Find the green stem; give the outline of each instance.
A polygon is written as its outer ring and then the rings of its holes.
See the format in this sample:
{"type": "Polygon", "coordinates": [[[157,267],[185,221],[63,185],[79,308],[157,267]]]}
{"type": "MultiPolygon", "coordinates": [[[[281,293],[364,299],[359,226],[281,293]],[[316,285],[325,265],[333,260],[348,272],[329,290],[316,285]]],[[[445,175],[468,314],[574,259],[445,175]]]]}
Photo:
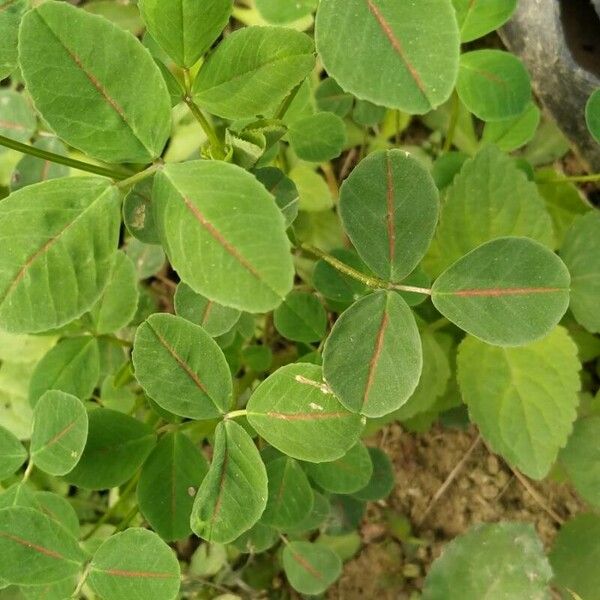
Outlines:
{"type": "Polygon", "coordinates": [[[575,183],[596,182],[600,181],[600,173],[596,173],[588,175],[566,176],[558,178],[550,179],[536,179],[536,183],[564,183],[571,182],[575,183]]]}
{"type": "Polygon", "coordinates": [[[392,283],[379,278],[366,275],[340,261],[334,257],[315,247],[306,244],[302,244],[302,249],[311,254],[323,260],[342,273],[359,281],[368,287],[375,289],[384,289],[393,290],[416,293],[427,295],[431,295],[431,289],[413,286],[392,283]]]}
{"type": "Polygon", "coordinates": [[[75,169],[118,180],[124,180],[132,174],[128,172],[95,165],[74,159],[38,148],[31,145],[22,143],[7,137],[0,135],[0,145],[13,150],[45,160],[55,163],[64,165],[75,169]]]}
{"type": "Polygon", "coordinates": [[[105,334],[107,335],[102,335],[96,337],[100,340],[105,340],[109,342],[123,347],[130,348],[133,346],[132,342],[117,337],[113,335],[105,334]]]}
{"type": "Polygon", "coordinates": [[[127,514],[121,521],[116,528],[114,533],[120,532],[127,528],[132,519],[136,516],[139,510],[137,505],[134,505],[127,514]]]}
{"type": "Polygon", "coordinates": [[[207,137],[209,141],[212,151],[217,158],[223,159],[226,154],[225,150],[214,129],[202,112],[201,110],[188,93],[184,98],[184,101],[200,125],[207,137]]]}
{"type": "Polygon", "coordinates": [[[125,188],[130,187],[150,177],[156,173],[162,167],[162,163],[156,163],[144,170],[131,176],[126,179],[121,180],[116,186],[120,188],[125,188]]]}
{"type": "Polygon", "coordinates": [[[233,411],[227,413],[224,418],[226,419],[230,419],[238,417],[247,415],[247,410],[245,409],[242,409],[233,411]]]}
{"type": "Polygon", "coordinates": [[[30,459],[23,476],[22,483],[23,483],[27,482],[30,476],[32,471],[33,471],[34,465],[33,461],[30,459]]]}
{"type": "MultiPolygon", "coordinates": [[[[82,542],[93,536],[100,527],[111,519],[123,504],[131,495],[135,489],[139,476],[134,476],[129,482],[121,494],[117,502],[104,513],[89,532],[82,538],[82,542]]],[[[136,510],[137,512],[137,505],[136,510]]]]}
{"type": "Polygon", "coordinates": [[[452,147],[454,136],[456,129],[458,121],[460,108],[460,103],[458,95],[455,90],[452,96],[452,103],[450,119],[447,134],[444,143],[442,151],[445,153],[450,151],[452,147]]]}
{"type": "Polygon", "coordinates": [[[274,119],[282,120],[298,93],[301,88],[303,81],[296,86],[292,90],[284,100],[275,114],[274,119]]]}
{"type": "Polygon", "coordinates": [[[71,597],[72,598],[76,599],[80,598],[81,592],[88,576],[91,568],[91,560],[85,567],[84,571],[83,571],[79,580],[76,588],[71,597]]]}

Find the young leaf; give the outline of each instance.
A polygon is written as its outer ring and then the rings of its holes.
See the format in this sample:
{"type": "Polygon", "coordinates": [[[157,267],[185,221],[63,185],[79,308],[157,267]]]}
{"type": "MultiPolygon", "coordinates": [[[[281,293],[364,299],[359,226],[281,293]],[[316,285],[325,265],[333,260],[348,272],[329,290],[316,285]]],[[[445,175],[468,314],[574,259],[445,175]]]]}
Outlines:
{"type": "Polygon", "coordinates": [[[399,109],[412,114],[423,114],[444,103],[450,95],[457,77],[459,50],[459,35],[451,0],[422,0],[418,2],[400,3],[393,0],[322,0],[317,11],[316,26],[316,45],[325,68],[345,90],[358,97],[380,105],[399,109]]]}
{"type": "Polygon", "coordinates": [[[156,439],[152,428],[132,417],[110,409],[98,408],[89,413],[89,430],[87,442],[82,456],[76,467],[65,476],[68,482],[81,488],[98,490],[112,488],[120,485],[132,477],[135,472],[143,463],[154,446],[156,439]]]}
{"type": "Polygon", "coordinates": [[[532,525],[526,524],[505,522],[494,524],[483,524],[472,527],[468,532],[449,543],[441,556],[433,564],[426,580],[423,592],[423,600],[480,600],[485,597],[492,598],[546,598],[549,594],[549,583],[553,573],[544,554],[543,546],[532,525]]]}
{"type": "MultiPolygon", "coordinates": [[[[31,155],[24,155],[15,168],[11,178],[11,191],[16,191],[24,187],[49,180],[68,176],[70,171],[69,167],[38,158],[31,155]]],[[[33,147],[61,155],[66,155],[67,151],[65,146],[58,138],[52,137],[42,137],[34,142],[33,147]]]]}
{"type": "Polygon", "coordinates": [[[436,276],[457,260],[478,246],[497,237],[510,236],[520,236],[532,238],[550,247],[554,247],[554,237],[551,219],[534,183],[529,181],[510,158],[493,146],[486,146],[480,150],[474,158],[467,160],[447,191],[436,236],[427,260],[427,271],[436,276]],[[465,214],[469,215],[468,219],[463,218],[465,214]]]}
{"type": "Polygon", "coordinates": [[[191,68],[209,48],[223,30],[227,23],[232,10],[232,0],[204,0],[201,4],[193,0],[178,0],[167,2],[159,0],[140,0],[139,7],[143,18],[149,32],[156,41],[180,67],[191,68]]]}
{"type": "Polygon", "coordinates": [[[217,344],[202,328],[179,317],[167,314],[152,314],[138,329],[134,342],[133,361],[136,377],[151,398],[164,409],[174,414],[195,419],[210,419],[224,414],[229,408],[232,391],[231,375],[225,357],[217,344]]]}
{"type": "Polygon", "coordinates": [[[517,4],[517,0],[488,0],[484,2],[477,2],[473,0],[452,0],[455,9],[463,43],[469,42],[481,37],[497,29],[505,23],[515,11],[517,4]]]}
{"type": "Polygon", "coordinates": [[[123,204],[123,221],[129,233],[139,241],[145,244],[160,244],[160,239],[156,227],[155,220],[153,215],[152,194],[154,179],[153,177],[142,180],[131,189],[125,197],[123,204]]]}
{"type": "Polygon", "coordinates": [[[273,446],[291,457],[310,462],[330,461],[341,457],[357,442],[365,421],[358,415],[347,411],[323,381],[321,367],[309,364],[298,363],[283,366],[258,386],[252,395],[247,406],[249,422],[259,435],[273,446]]]}
{"type": "Polygon", "coordinates": [[[89,313],[90,318],[93,324],[93,328],[96,334],[107,334],[117,331],[130,323],[136,313],[139,295],[136,270],[132,261],[123,251],[118,251],[116,254],[109,282],[101,297],[89,313]]]}
{"type": "Polygon", "coordinates": [[[89,177],[71,179],[58,179],[25,188],[4,199],[0,206],[0,245],[11,250],[0,255],[0,328],[17,333],[35,333],[62,326],[83,314],[96,302],[107,283],[118,242],[119,226],[119,194],[109,180],[89,177]],[[95,269],[82,269],[75,266],[83,264],[93,264],[95,269]]]}
{"type": "Polygon", "coordinates": [[[292,587],[300,593],[310,595],[317,595],[326,591],[328,587],[336,581],[341,574],[342,563],[338,555],[332,550],[321,544],[301,541],[296,541],[287,543],[282,555],[284,571],[292,587]]]}
{"type": "Polygon", "coordinates": [[[251,438],[242,427],[230,420],[220,422],[216,429],[213,458],[208,472],[195,497],[191,518],[191,528],[195,534],[210,542],[229,543],[253,526],[261,517],[267,502],[267,474],[259,453],[251,438]]]}
{"type": "Polygon", "coordinates": [[[266,468],[268,481],[268,498],[264,513],[261,518],[261,522],[279,529],[286,529],[295,526],[308,516],[312,510],[314,501],[314,495],[306,474],[295,460],[285,456],[267,462],[266,468]]]}
{"type": "Polygon", "coordinates": [[[155,215],[167,254],[182,280],[195,291],[223,305],[251,312],[269,311],[279,305],[292,286],[294,271],[283,219],[271,196],[253,176],[236,166],[215,161],[194,161],[183,164],[168,164],[156,177],[155,198],[155,215]]]}
{"type": "Polygon", "coordinates": [[[333,78],[330,77],[321,81],[316,89],[314,94],[318,109],[322,111],[328,111],[338,115],[341,118],[345,117],[351,111],[354,101],[353,96],[345,92],[333,78]]]}
{"type": "Polygon", "coordinates": [[[37,585],[56,582],[77,574],[87,556],[79,546],[76,539],[60,524],[48,516],[32,508],[15,506],[0,510],[0,554],[3,558],[0,562],[0,577],[9,583],[28,585],[35,581],[37,585]]]}
{"type": "Polygon", "coordinates": [[[340,155],[347,140],[345,124],[341,118],[333,113],[327,112],[319,112],[312,115],[293,122],[288,129],[288,138],[291,146],[298,157],[302,160],[319,163],[328,161],[340,155]]]}
{"type": "Polygon", "coordinates": [[[600,144],[600,88],[592,94],[588,100],[585,111],[585,116],[588,129],[596,141],[600,144]]]}
{"type": "Polygon", "coordinates": [[[18,58],[18,52],[17,48],[19,27],[22,16],[28,8],[28,4],[27,0],[3,0],[0,4],[0,81],[9,76],[17,68],[18,58]]]}
{"type": "Polygon", "coordinates": [[[503,346],[518,346],[540,339],[551,331],[558,323],[568,307],[570,278],[569,273],[563,262],[550,250],[531,239],[515,237],[507,237],[493,240],[476,248],[445,271],[435,282],[432,289],[432,299],[435,306],[444,316],[464,330],[488,343],[503,346]]]}
{"type": "Polygon", "coordinates": [[[496,144],[503,152],[511,152],[527,144],[534,136],[540,121],[540,110],[532,101],[522,114],[513,118],[501,121],[486,122],[482,137],[482,142],[496,144]]]}
{"type": "Polygon", "coordinates": [[[130,528],[107,539],[96,551],[91,562],[87,581],[94,592],[105,600],[129,600],[133,598],[146,598],[154,600],[171,600],[177,595],[180,585],[180,568],[175,552],[154,533],[148,530],[139,528],[130,528]]]}
{"type": "Polygon", "coordinates": [[[237,310],[220,304],[210,300],[200,294],[196,293],[187,285],[181,282],[177,287],[174,299],[175,310],[177,315],[195,324],[200,326],[212,337],[217,337],[231,330],[238,321],[241,313],[237,310]]]}
{"type": "Polygon", "coordinates": [[[208,470],[207,461],[193,442],[186,435],[176,432],[165,435],[156,446],[143,465],[137,489],[137,496],[140,510],[152,527],[164,540],[169,541],[184,539],[191,534],[190,519],[193,502],[193,493],[200,485],[208,470]]]}
{"type": "Polygon", "coordinates": [[[27,452],[16,436],[8,430],[0,426],[0,481],[7,478],[17,471],[23,464],[27,457],[27,452]]]}
{"type": "Polygon", "coordinates": [[[459,73],[456,90],[461,100],[469,110],[479,118],[485,121],[498,121],[516,117],[523,113],[531,99],[531,88],[529,76],[525,68],[519,59],[510,53],[498,50],[486,49],[469,52],[461,55],[459,73]]]}
{"type": "Polygon", "coordinates": [[[316,464],[307,464],[306,468],[311,479],[324,490],[334,493],[345,494],[351,494],[363,488],[369,481],[373,473],[373,465],[367,448],[359,441],[342,457],[334,461],[316,464]]]}
{"type": "Polygon", "coordinates": [[[600,333],[600,312],[598,308],[598,299],[600,295],[600,214],[597,210],[576,219],[566,234],[560,253],[571,275],[571,302],[570,307],[577,321],[592,333],[600,333]]]}
{"type": "Polygon", "coordinates": [[[290,29],[273,27],[247,27],[237,31],[225,38],[202,67],[194,83],[193,96],[196,102],[211,113],[227,119],[241,119],[269,113],[283,101],[287,94],[309,74],[315,63],[313,42],[307,35],[290,29]]]}
{"type": "Polygon", "coordinates": [[[298,215],[299,193],[293,181],[280,170],[274,167],[266,167],[255,170],[254,174],[260,183],[274,196],[276,204],[284,216],[286,227],[289,227],[294,221],[298,215]]]}
{"type": "Polygon", "coordinates": [[[395,473],[390,459],[384,451],[376,447],[367,447],[373,467],[371,477],[365,486],[351,495],[361,501],[370,502],[385,499],[392,492],[395,482],[395,473]]]}
{"type": "Polygon", "coordinates": [[[317,0],[296,0],[292,2],[281,2],[281,0],[255,0],[256,7],[261,16],[269,23],[274,24],[285,24],[294,22],[311,14],[316,8],[317,4],[317,0]]]}
{"type": "Polygon", "coordinates": [[[372,103],[365,100],[357,100],[352,111],[352,120],[359,125],[369,127],[373,127],[382,121],[386,113],[386,108],[372,103]]]}
{"type": "Polygon", "coordinates": [[[93,157],[110,162],[149,162],[160,155],[171,130],[171,111],[169,95],[163,77],[149,54],[133,36],[101,17],[97,17],[64,2],[48,1],[35,7],[24,16],[19,34],[19,59],[23,77],[37,109],[57,135],[73,146],[93,157]],[[128,57],[125,64],[121,60],[124,55],[128,57]]]}
{"type": "MultiPolygon", "coordinates": [[[[0,92],[0,114],[2,117],[0,120],[0,134],[20,142],[25,143],[29,141],[36,129],[37,125],[35,115],[25,99],[24,95],[12,90],[1,89],[0,92]]],[[[0,5],[0,18],[2,17],[3,11],[0,5]]]]}
{"type": "Polygon", "coordinates": [[[345,229],[364,262],[379,276],[395,282],[400,281],[413,271],[425,254],[433,236],[437,222],[439,209],[438,192],[432,177],[419,161],[399,149],[373,153],[359,164],[342,186],[340,197],[340,214],[345,229]]]}
{"type": "Polygon", "coordinates": [[[580,514],[563,525],[558,533],[549,557],[556,581],[560,586],[572,592],[572,598],[576,599],[575,592],[583,600],[594,600],[598,598],[598,590],[600,590],[600,572],[597,566],[600,559],[600,546],[598,542],[600,535],[600,516],[593,514],[580,514]]]}
{"type": "Polygon", "coordinates": [[[422,368],[422,350],[420,337],[413,314],[399,294],[391,291],[378,291],[361,299],[344,312],[336,322],[326,342],[323,353],[323,369],[325,379],[345,407],[352,411],[371,417],[379,417],[394,411],[406,402],[417,386],[422,368]]]}
{"type": "Polygon", "coordinates": [[[564,467],[575,488],[582,497],[593,506],[600,507],[600,449],[598,445],[598,437],[600,433],[600,416],[591,416],[577,420],[566,446],[560,454],[559,461],[564,467]]]}
{"type": "Polygon", "coordinates": [[[278,531],[271,527],[258,522],[254,526],[232,542],[236,549],[243,553],[250,554],[256,554],[264,552],[272,547],[279,539],[278,531]]]}
{"type": "Polygon", "coordinates": [[[580,386],[579,373],[580,367],[576,346],[563,328],[556,328],[551,334],[536,342],[519,348],[498,348],[468,337],[460,344],[458,356],[458,379],[463,399],[468,406],[471,419],[477,424],[483,436],[493,449],[531,478],[540,479],[546,476],[556,459],[558,452],[566,443],[575,420],[580,386]]]}
{"type": "Polygon", "coordinates": [[[280,334],[290,340],[308,343],[318,341],[325,337],[328,322],[326,310],[315,295],[305,292],[294,290],[288,295],[283,303],[275,310],[273,317],[275,327],[280,334]]]}
{"type": "Polygon", "coordinates": [[[29,402],[33,408],[42,395],[49,390],[59,390],[82,399],[88,399],[96,386],[99,376],[99,352],[97,340],[90,336],[63,339],[47,353],[37,365],[32,375],[29,386],[29,402]]]}
{"type": "Polygon", "coordinates": [[[47,473],[54,475],[64,475],[73,469],[81,457],[86,442],[88,430],[88,419],[87,412],[83,404],[78,398],[66,393],[56,390],[52,390],[43,394],[35,406],[33,426],[30,449],[31,459],[37,467],[47,473]]]}
{"type": "Polygon", "coordinates": [[[300,534],[304,534],[319,529],[329,517],[330,511],[330,503],[328,498],[322,494],[313,490],[314,500],[312,510],[303,520],[299,522],[293,527],[286,528],[285,531],[293,535],[300,534]]]}

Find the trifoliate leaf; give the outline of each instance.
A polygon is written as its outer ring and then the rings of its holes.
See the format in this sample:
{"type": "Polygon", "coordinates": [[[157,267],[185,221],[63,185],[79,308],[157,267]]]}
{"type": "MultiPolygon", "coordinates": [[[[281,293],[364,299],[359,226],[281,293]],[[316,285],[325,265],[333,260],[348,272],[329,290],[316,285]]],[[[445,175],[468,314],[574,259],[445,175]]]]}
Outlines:
{"type": "Polygon", "coordinates": [[[575,420],[580,386],[579,375],[580,365],[577,355],[577,348],[563,328],[556,328],[553,332],[537,342],[517,348],[498,348],[469,337],[460,344],[458,355],[458,379],[463,399],[469,408],[471,418],[493,450],[499,453],[510,463],[534,479],[542,479],[553,465],[561,448],[565,446],[575,420]]]}

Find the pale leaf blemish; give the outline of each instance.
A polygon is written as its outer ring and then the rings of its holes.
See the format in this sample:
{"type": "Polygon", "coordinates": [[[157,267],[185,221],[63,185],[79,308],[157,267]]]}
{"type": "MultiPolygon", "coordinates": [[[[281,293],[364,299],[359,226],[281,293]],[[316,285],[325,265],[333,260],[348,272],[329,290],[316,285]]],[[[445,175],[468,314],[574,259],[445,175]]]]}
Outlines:
{"type": "MultiPolygon", "coordinates": [[[[325,383],[318,382],[307,378],[301,375],[296,375],[294,379],[299,383],[305,385],[309,385],[319,390],[324,394],[329,395],[333,395],[333,392],[329,386],[325,383]]],[[[319,408],[323,411],[322,407],[319,408]]]]}
{"type": "Polygon", "coordinates": [[[312,401],[309,405],[310,408],[314,410],[323,411],[324,409],[322,406],[313,402],[312,401]]]}

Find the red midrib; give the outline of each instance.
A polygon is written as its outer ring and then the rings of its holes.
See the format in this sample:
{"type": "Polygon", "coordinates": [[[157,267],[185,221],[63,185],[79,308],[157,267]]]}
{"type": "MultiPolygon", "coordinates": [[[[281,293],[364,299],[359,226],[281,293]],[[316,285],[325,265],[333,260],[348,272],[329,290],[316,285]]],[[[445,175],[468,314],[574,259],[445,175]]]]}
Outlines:
{"type": "Polygon", "coordinates": [[[525,287],[516,287],[512,288],[501,288],[479,289],[470,289],[460,290],[453,292],[448,292],[444,295],[452,295],[460,297],[499,297],[515,295],[522,295],[544,293],[548,293],[565,292],[563,288],[526,287],[525,287]]]}
{"type": "Polygon", "coordinates": [[[319,580],[323,580],[322,574],[316,569],[303,557],[290,549],[290,551],[294,559],[303,568],[311,575],[315,578],[319,580]]]}
{"type": "Polygon", "coordinates": [[[392,46],[402,60],[415,83],[425,98],[429,101],[426,87],[419,73],[413,64],[409,61],[401,41],[397,38],[389,24],[380,10],[373,0],[366,0],[369,10],[376,20],[392,46]]]}
{"type": "Polygon", "coordinates": [[[386,213],[389,248],[390,271],[393,271],[393,264],[395,256],[396,235],[394,217],[394,184],[392,166],[389,154],[386,152],[387,180],[387,192],[386,196],[387,210],[387,215],[386,213]]]}
{"type": "MultiPolygon", "coordinates": [[[[285,413],[270,411],[263,414],[269,417],[283,420],[298,421],[320,420],[322,419],[337,418],[351,416],[349,413],[339,412],[325,412],[303,413],[285,413]]],[[[261,415],[257,413],[259,417],[261,415]]]]}
{"type": "Polygon", "coordinates": [[[362,404],[363,410],[369,400],[369,396],[375,379],[377,367],[383,348],[385,334],[389,321],[390,320],[385,306],[381,322],[378,330],[373,353],[369,365],[368,377],[365,387],[362,404]]]}
{"type": "Polygon", "coordinates": [[[160,572],[139,571],[119,569],[110,569],[108,570],[101,570],[100,572],[113,576],[130,577],[148,578],[167,579],[174,578],[173,574],[160,572]]]}
{"type": "Polygon", "coordinates": [[[21,545],[32,549],[44,555],[55,559],[64,560],[64,556],[55,551],[23,539],[8,533],[0,531],[0,537],[10,540],[16,543],[21,545]]]}

